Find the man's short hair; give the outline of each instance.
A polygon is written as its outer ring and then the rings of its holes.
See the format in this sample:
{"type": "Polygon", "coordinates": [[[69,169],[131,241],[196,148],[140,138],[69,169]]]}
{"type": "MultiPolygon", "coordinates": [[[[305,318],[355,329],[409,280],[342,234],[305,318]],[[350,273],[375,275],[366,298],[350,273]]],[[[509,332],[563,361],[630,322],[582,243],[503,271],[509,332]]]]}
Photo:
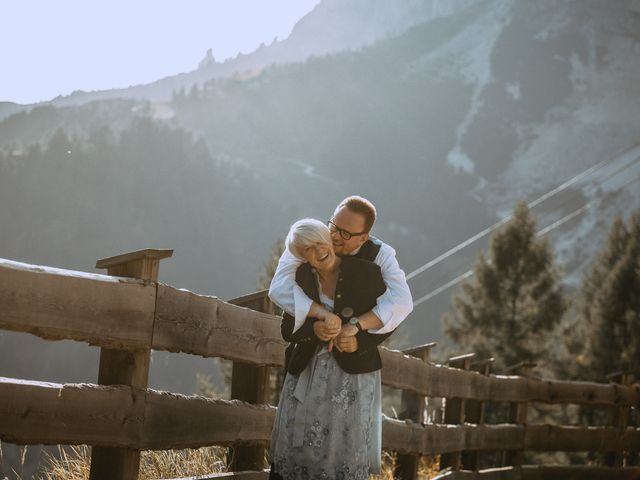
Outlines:
{"type": "Polygon", "coordinates": [[[346,198],[339,204],[334,213],[337,213],[341,208],[346,207],[352,212],[362,214],[365,219],[365,231],[369,233],[376,219],[376,207],[368,200],[358,195],[354,195],[346,198]]]}

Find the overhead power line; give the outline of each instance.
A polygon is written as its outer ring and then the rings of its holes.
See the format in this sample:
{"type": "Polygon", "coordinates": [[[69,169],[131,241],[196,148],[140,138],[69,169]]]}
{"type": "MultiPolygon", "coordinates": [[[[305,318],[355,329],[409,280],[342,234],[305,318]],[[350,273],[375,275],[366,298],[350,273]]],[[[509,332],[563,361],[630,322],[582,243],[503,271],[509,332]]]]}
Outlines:
{"type": "MultiPolygon", "coordinates": [[[[583,213],[596,205],[602,201],[602,198],[596,198],[553,223],[542,229],[537,232],[536,236],[541,236],[545,235],[551,231],[583,213]]],[[[413,306],[415,307],[427,301],[442,292],[452,287],[473,275],[473,270],[469,270],[456,277],[452,280],[440,286],[423,296],[413,302],[413,306]]],[[[624,189],[629,185],[639,180],[640,180],[640,175],[626,182],[622,186],[618,187],[618,190],[624,189]]]]}
{"type": "MultiPolygon", "coordinates": [[[[410,280],[420,274],[483,237],[505,224],[513,217],[509,215],[471,237],[454,247],[416,269],[406,275],[406,279],[410,280]]],[[[623,150],[609,158],[602,161],[573,177],[554,189],[546,193],[526,205],[530,208],[533,208],[554,195],[566,189],[577,182],[586,177],[625,154],[630,152],[634,149],[640,147],[640,144],[636,144],[623,150]]]]}

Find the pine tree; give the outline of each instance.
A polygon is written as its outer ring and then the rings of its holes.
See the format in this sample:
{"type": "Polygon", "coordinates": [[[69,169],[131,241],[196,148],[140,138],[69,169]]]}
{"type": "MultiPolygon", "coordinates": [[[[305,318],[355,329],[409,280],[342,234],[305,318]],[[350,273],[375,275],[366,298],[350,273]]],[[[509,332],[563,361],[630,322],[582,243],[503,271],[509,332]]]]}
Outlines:
{"type": "Polygon", "coordinates": [[[522,361],[535,361],[541,364],[549,341],[550,333],[560,320],[567,308],[559,282],[559,273],[554,264],[553,252],[547,240],[536,238],[536,223],[525,202],[520,202],[516,207],[511,220],[491,237],[489,258],[480,255],[474,268],[474,280],[462,284],[463,293],[454,297],[455,315],[446,314],[443,319],[445,332],[462,350],[476,352],[480,358],[495,357],[497,370],[522,361]]]}
{"type": "Polygon", "coordinates": [[[283,238],[279,238],[274,245],[267,260],[264,262],[259,277],[257,284],[257,289],[266,289],[268,288],[275,273],[279,259],[284,251],[285,247],[285,243],[283,238]]]}
{"type": "Polygon", "coordinates": [[[606,246],[597,257],[583,280],[581,300],[579,306],[578,322],[582,328],[582,352],[576,352],[577,346],[573,344],[573,350],[581,356],[581,374],[586,378],[601,382],[606,380],[606,375],[621,370],[637,370],[640,366],[640,209],[632,213],[627,226],[621,217],[617,217],[612,224],[606,246]]]}

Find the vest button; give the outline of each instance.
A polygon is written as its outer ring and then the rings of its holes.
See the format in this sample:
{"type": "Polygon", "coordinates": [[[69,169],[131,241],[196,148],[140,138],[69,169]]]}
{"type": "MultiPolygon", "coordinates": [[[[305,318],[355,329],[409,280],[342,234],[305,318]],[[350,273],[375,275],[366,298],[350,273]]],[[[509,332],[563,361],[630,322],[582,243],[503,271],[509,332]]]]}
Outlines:
{"type": "Polygon", "coordinates": [[[336,298],[340,299],[338,298],[341,298],[341,294],[337,294],[336,297],[336,298]]]}

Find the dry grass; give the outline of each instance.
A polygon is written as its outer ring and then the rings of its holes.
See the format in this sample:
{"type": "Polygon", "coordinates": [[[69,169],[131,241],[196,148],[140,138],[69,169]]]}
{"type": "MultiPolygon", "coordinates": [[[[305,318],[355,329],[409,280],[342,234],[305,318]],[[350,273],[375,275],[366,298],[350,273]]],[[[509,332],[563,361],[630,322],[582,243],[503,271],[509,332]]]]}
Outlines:
{"type": "MultiPolygon", "coordinates": [[[[142,451],[139,480],[154,480],[201,475],[226,471],[226,449],[222,447],[207,447],[198,449],[158,451],[142,451]]],[[[56,455],[46,453],[44,464],[33,478],[39,480],[87,480],[89,476],[91,449],[87,445],[65,447],[59,446],[56,455]]],[[[393,480],[393,473],[396,461],[396,454],[384,451],[382,455],[382,473],[378,475],[372,475],[370,480],[393,480]]],[[[426,457],[421,457],[418,469],[418,479],[428,480],[438,473],[438,457],[426,457]]],[[[23,480],[22,474],[12,470],[14,480],[23,480]]],[[[0,462],[2,459],[2,453],[0,444],[0,462]]],[[[27,450],[24,446],[22,458],[27,450]]]]}
{"type": "MultiPolygon", "coordinates": [[[[418,465],[417,480],[429,480],[438,474],[439,470],[439,456],[421,456],[418,465]]],[[[394,480],[393,474],[396,464],[396,454],[391,452],[383,451],[382,454],[382,473],[379,475],[371,475],[370,480],[394,480]]]]}
{"type": "MultiPolygon", "coordinates": [[[[225,472],[227,467],[226,462],[226,447],[206,447],[198,449],[172,450],[162,451],[142,451],[139,480],[154,480],[203,475],[225,472]]],[[[31,480],[87,480],[89,477],[91,450],[90,446],[82,445],[80,446],[58,446],[56,454],[45,453],[43,464],[31,480]]],[[[418,469],[418,479],[425,480],[433,478],[438,472],[439,457],[424,456],[420,458],[418,469]]],[[[371,480],[392,480],[396,462],[396,455],[390,452],[382,451],[382,473],[378,475],[371,475],[371,480]]],[[[5,477],[6,480],[23,480],[23,468],[18,472],[12,469],[11,477],[5,477]]],[[[23,467],[28,446],[20,449],[23,467]]],[[[2,446],[0,442],[0,465],[3,465],[2,446]]]]}
{"type": "MultiPolygon", "coordinates": [[[[143,451],[141,457],[139,480],[152,480],[201,475],[226,471],[226,449],[222,447],[205,447],[198,449],[155,451],[143,451]]],[[[62,448],[58,447],[58,455],[46,455],[44,466],[37,477],[40,480],[87,480],[89,476],[91,450],[89,446],[82,445],[62,448]]]]}

